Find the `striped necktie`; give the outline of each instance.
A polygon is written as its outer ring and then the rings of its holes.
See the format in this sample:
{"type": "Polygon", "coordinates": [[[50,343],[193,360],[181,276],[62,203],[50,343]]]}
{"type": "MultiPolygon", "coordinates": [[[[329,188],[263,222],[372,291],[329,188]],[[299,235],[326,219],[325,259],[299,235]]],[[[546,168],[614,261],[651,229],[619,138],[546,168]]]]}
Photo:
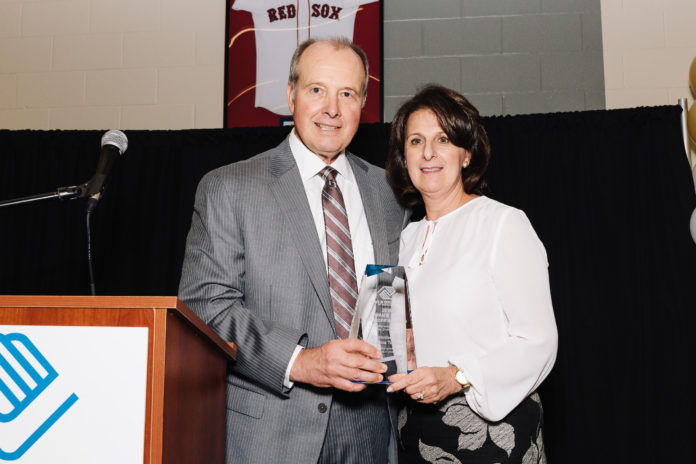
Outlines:
{"type": "Polygon", "coordinates": [[[329,284],[336,325],[336,331],[339,338],[348,338],[358,294],[357,282],[348,219],[342,194],[336,182],[336,170],[328,166],[319,173],[325,182],[322,192],[322,202],[325,226],[327,255],[329,284]]]}

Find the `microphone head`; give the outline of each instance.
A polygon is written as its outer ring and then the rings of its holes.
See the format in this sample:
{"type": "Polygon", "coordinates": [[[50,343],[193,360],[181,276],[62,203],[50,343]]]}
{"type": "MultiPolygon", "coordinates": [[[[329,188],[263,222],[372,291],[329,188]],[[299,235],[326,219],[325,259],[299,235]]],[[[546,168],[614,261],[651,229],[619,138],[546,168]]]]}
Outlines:
{"type": "Polygon", "coordinates": [[[126,150],[128,146],[128,140],[126,136],[122,131],[116,130],[109,130],[102,136],[101,141],[101,145],[102,149],[105,145],[110,145],[114,146],[119,150],[119,154],[123,154],[126,150]]]}

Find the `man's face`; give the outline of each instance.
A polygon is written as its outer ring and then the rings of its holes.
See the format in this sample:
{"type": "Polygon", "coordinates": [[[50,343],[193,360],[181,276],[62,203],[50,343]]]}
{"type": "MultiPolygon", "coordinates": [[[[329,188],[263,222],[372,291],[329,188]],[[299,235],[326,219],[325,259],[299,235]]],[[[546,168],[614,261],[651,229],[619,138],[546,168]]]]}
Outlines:
{"type": "Polygon", "coordinates": [[[349,145],[358,127],[363,101],[362,87],[365,76],[361,60],[357,54],[348,47],[337,49],[330,43],[315,43],[306,49],[302,55],[298,64],[298,80],[293,98],[291,84],[287,86],[288,103],[294,119],[296,134],[309,149],[329,164],[349,145]]]}

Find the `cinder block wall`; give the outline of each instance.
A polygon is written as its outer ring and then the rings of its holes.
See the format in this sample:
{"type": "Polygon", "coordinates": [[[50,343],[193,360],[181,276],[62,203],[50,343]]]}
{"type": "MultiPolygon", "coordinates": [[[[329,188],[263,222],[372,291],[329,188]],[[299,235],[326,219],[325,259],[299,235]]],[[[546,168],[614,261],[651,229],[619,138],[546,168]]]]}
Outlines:
{"type": "Polygon", "coordinates": [[[602,0],[602,19],[606,96],[607,108],[617,108],[650,105],[677,104],[678,98],[688,98],[691,102],[695,96],[688,89],[689,66],[696,55],[696,0],[629,0],[602,0]]]}
{"type": "Polygon", "coordinates": [[[225,0],[0,0],[0,129],[178,129],[222,126],[224,60],[225,0]]]}
{"type": "Polygon", "coordinates": [[[600,0],[386,0],[384,7],[384,72],[385,120],[390,120],[399,105],[425,83],[436,82],[461,91],[486,115],[519,114],[605,108],[600,0]]]}
{"type": "MultiPolygon", "coordinates": [[[[464,92],[487,115],[604,108],[605,67],[608,108],[675,103],[675,97],[688,95],[688,66],[696,51],[696,0],[601,0],[602,20],[598,0],[384,0],[384,58],[385,120],[390,121],[397,106],[426,82],[439,82],[464,92]]],[[[168,129],[222,127],[226,0],[0,0],[0,129],[168,129]]]]}

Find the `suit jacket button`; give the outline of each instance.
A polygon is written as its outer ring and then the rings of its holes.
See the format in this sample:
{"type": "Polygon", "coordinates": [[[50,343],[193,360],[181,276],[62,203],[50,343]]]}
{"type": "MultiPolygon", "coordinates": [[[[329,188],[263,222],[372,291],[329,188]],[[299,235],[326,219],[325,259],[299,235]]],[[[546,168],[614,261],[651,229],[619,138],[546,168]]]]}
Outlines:
{"type": "Polygon", "coordinates": [[[327,405],[324,403],[319,403],[318,407],[318,411],[323,414],[324,413],[328,410],[327,405]]]}

